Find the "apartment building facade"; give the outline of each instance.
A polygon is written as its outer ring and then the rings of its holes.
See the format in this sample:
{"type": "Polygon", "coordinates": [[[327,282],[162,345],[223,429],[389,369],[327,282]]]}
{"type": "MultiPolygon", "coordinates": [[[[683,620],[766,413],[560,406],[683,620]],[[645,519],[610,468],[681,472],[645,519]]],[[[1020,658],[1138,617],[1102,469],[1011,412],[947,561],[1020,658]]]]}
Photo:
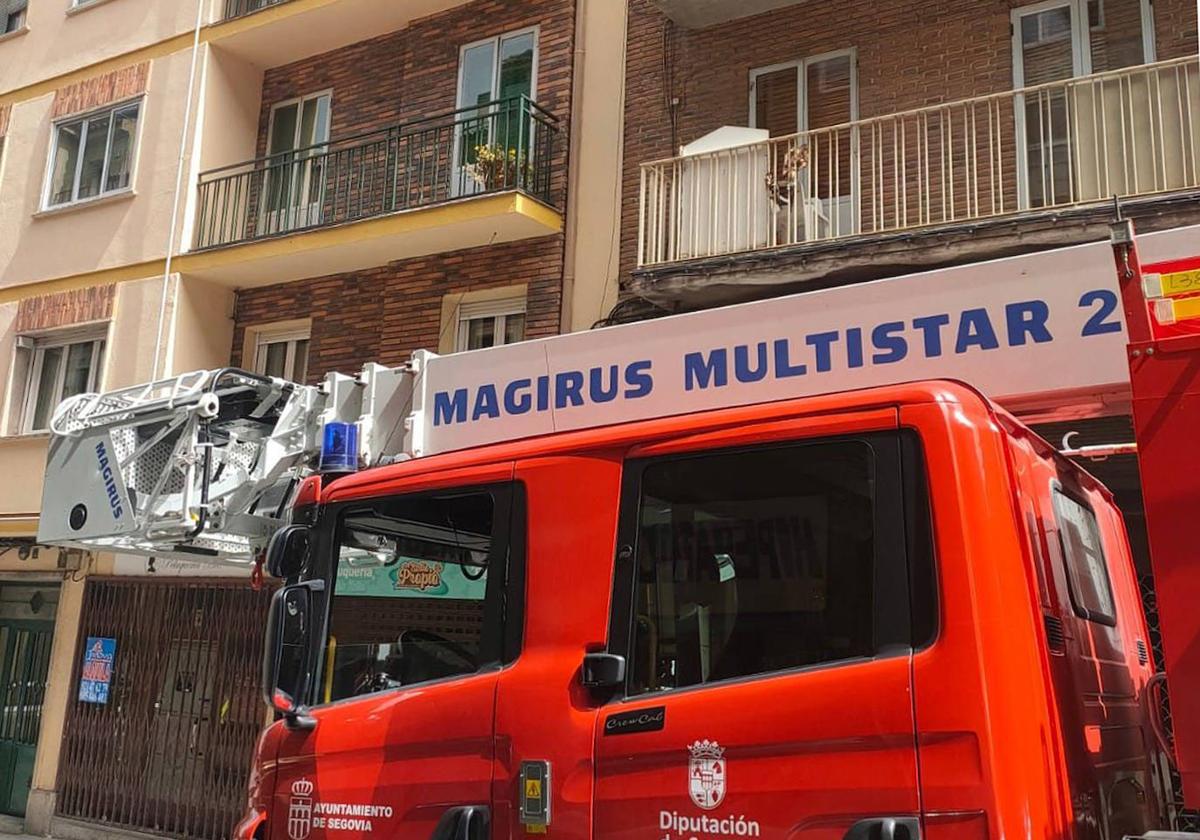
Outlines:
{"type": "Polygon", "coordinates": [[[2,0],[0,21],[0,466],[11,478],[0,489],[0,811],[24,817],[28,830],[89,837],[97,825],[183,837],[225,837],[243,800],[250,751],[265,714],[255,688],[267,592],[249,589],[245,573],[157,559],[63,551],[35,543],[48,429],[54,406],[65,396],[227,365],[313,382],[332,369],[353,373],[367,360],[398,365],[416,348],[456,352],[587,328],[617,299],[620,87],[625,6],[600,0],[416,0],[208,0],[168,4],[145,0],[2,0]]]}

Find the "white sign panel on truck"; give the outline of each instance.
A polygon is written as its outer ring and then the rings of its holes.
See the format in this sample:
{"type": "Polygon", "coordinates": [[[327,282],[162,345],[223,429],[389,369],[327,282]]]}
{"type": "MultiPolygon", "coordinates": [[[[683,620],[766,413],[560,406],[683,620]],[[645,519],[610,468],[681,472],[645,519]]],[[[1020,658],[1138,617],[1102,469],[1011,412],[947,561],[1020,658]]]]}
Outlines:
{"type": "MultiPolygon", "coordinates": [[[[1101,242],[801,294],[497,348],[430,359],[424,378],[425,454],[552,432],[930,378],[965,380],[1000,402],[1048,401],[1056,395],[1109,393],[1127,388],[1126,343],[1117,279],[1110,244],[1101,242]]],[[[1147,235],[1138,240],[1144,262],[1174,259],[1200,252],[1200,226],[1147,235]]]]}

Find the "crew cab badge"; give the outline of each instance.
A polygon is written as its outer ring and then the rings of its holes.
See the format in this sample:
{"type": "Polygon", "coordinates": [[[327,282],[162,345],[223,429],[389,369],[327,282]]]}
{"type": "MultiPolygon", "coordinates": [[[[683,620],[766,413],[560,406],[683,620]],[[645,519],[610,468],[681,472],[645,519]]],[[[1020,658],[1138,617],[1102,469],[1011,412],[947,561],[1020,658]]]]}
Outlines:
{"type": "Polygon", "coordinates": [[[719,806],[724,799],[726,791],[726,763],[723,757],[725,751],[716,741],[702,740],[690,744],[689,775],[689,793],[693,802],[702,809],[711,810],[719,806]]]}

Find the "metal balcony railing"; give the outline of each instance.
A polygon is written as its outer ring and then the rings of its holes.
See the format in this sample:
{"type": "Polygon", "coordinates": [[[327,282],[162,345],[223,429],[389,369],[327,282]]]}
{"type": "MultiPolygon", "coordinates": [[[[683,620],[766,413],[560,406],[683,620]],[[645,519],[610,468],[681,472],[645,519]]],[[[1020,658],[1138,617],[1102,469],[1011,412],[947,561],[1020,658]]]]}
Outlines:
{"type": "Polygon", "coordinates": [[[1200,69],[1194,56],[861,120],[711,152],[647,163],[641,165],[638,265],[644,267],[691,259],[976,220],[1046,208],[1062,208],[1200,186],[1200,69]]]}
{"type": "Polygon", "coordinates": [[[519,190],[554,207],[553,189],[557,119],[525,96],[488,103],[376,131],[219,168],[200,174],[195,249],[211,248],[357,220],[494,192],[519,190]]]}
{"type": "Polygon", "coordinates": [[[224,0],[222,20],[226,20],[243,16],[262,9],[288,2],[291,0],[224,0]]]}

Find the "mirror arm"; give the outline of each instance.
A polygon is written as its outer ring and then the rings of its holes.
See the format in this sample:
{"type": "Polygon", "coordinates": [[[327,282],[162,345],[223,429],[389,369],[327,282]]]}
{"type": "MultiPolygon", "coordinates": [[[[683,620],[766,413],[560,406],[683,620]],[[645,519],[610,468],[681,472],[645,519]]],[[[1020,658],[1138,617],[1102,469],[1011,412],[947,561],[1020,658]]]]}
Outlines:
{"type": "Polygon", "coordinates": [[[317,725],[317,719],[307,713],[306,708],[302,706],[297,709],[289,713],[284,713],[284,721],[285,725],[289,730],[304,731],[310,731],[315,729],[317,725]]]}

